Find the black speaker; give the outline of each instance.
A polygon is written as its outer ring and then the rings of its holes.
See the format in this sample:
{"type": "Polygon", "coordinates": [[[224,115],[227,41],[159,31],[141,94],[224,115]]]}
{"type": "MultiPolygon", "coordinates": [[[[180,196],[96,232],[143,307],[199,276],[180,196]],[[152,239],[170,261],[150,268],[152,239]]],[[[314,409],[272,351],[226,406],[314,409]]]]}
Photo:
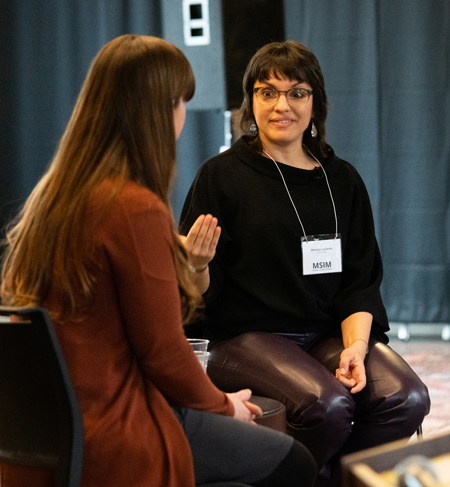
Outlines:
{"type": "Polygon", "coordinates": [[[172,42],[182,50],[192,65],[196,79],[196,93],[192,101],[187,104],[187,109],[207,110],[214,109],[231,110],[239,107],[242,101],[242,79],[249,60],[258,49],[268,42],[284,40],[284,0],[162,0],[163,26],[163,37],[172,42]]]}

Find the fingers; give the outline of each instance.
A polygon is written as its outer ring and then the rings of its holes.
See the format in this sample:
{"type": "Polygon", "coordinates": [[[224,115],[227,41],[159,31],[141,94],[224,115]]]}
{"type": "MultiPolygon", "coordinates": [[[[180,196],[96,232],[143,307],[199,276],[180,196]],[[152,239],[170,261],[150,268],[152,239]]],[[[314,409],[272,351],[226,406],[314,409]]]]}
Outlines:
{"type": "Polygon", "coordinates": [[[193,246],[202,246],[208,249],[214,237],[214,234],[217,227],[218,222],[217,218],[213,217],[213,216],[209,214],[207,215],[200,215],[195,222],[191,228],[188,234],[188,240],[190,240],[193,246]]]}
{"type": "Polygon", "coordinates": [[[348,354],[346,350],[344,350],[341,355],[339,366],[339,371],[341,375],[347,375],[349,371],[351,362],[353,358],[352,356],[348,354]]]}
{"type": "Polygon", "coordinates": [[[351,389],[355,386],[357,382],[356,381],[353,377],[348,377],[344,375],[341,374],[339,370],[337,370],[336,373],[336,377],[343,385],[349,389],[351,389]]]}
{"type": "Polygon", "coordinates": [[[198,234],[202,226],[205,219],[205,215],[200,215],[194,223],[191,228],[188,234],[188,238],[193,244],[195,243],[198,236],[198,234]]]}
{"type": "Polygon", "coordinates": [[[366,386],[367,380],[366,376],[365,369],[364,367],[356,367],[353,373],[353,375],[355,379],[356,385],[352,388],[350,392],[354,394],[355,393],[359,392],[366,386]]]}
{"type": "Polygon", "coordinates": [[[340,369],[338,370],[340,375],[342,376],[346,376],[347,375],[349,370],[348,365],[346,365],[340,364],[340,369]]]}
{"type": "Polygon", "coordinates": [[[250,401],[252,394],[251,390],[249,389],[246,389],[239,391],[236,393],[253,416],[253,417],[258,416],[262,416],[263,413],[260,407],[255,404],[251,403],[250,401]]]}
{"type": "Polygon", "coordinates": [[[238,393],[227,393],[227,395],[233,404],[234,408],[234,418],[243,422],[251,423],[255,418],[255,417],[246,406],[240,394],[238,393]]]}
{"type": "Polygon", "coordinates": [[[221,227],[217,225],[214,231],[213,238],[211,239],[210,248],[210,252],[216,253],[215,252],[220,236],[221,232],[221,227]]]}
{"type": "Polygon", "coordinates": [[[360,366],[356,366],[349,369],[346,374],[341,373],[343,369],[336,369],[336,378],[345,386],[349,389],[352,394],[359,392],[365,387],[367,382],[365,372],[360,366]]]}
{"type": "Polygon", "coordinates": [[[354,387],[349,391],[353,394],[354,394],[359,392],[364,389],[364,388],[366,384],[365,382],[360,382],[354,387]]]}
{"type": "Polygon", "coordinates": [[[245,401],[244,403],[251,413],[255,416],[262,416],[263,414],[263,412],[261,408],[255,404],[254,404],[249,401],[245,401]]]}
{"type": "Polygon", "coordinates": [[[246,401],[244,400],[249,400],[251,397],[252,393],[250,389],[244,389],[235,393],[241,400],[246,401]]]}
{"type": "Polygon", "coordinates": [[[207,215],[200,215],[192,226],[184,243],[186,250],[188,253],[190,263],[196,267],[202,267],[208,264],[213,259],[220,236],[221,230],[218,224],[218,219],[209,214],[207,215]]]}
{"type": "Polygon", "coordinates": [[[250,423],[255,425],[254,420],[256,416],[260,416],[263,414],[261,409],[256,405],[249,402],[252,394],[249,389],[245,389],[234,393],[227,393],[227,395],[233,403],[235,411],[234,418],[244,422],[250,423]]]}

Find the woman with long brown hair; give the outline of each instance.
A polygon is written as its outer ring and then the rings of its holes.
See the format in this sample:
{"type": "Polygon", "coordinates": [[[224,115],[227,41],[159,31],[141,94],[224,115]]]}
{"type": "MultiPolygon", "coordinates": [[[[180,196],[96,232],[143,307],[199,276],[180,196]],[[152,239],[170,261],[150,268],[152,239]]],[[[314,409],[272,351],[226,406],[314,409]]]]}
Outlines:
{"type": "Polygon", "coordinates": [[[51,164],[8,231],[3,263],[1,293],[3,305],[45,306],[51,313],[83,414],[85,441],[82,486],[182,487],[232,479],[256,486],[272,485],[274,477],[285,485],[311,485],[315,476],[315,463],[303,445],[280,433],[250,424],[260,409],[248,402],[251,392],[247,389],[228,395],[216,388],[204,373],[183,332],[182,323],[190,317],[200,301],[183,247],[174,229],[168,195],[175,168],[175,147],[185,119],[185,103],[194,95],[195,83],[191,67],[182,52],[169,42],[154,37],[125,35],[108,42],[94,59],[65,132],[51,164]]]}

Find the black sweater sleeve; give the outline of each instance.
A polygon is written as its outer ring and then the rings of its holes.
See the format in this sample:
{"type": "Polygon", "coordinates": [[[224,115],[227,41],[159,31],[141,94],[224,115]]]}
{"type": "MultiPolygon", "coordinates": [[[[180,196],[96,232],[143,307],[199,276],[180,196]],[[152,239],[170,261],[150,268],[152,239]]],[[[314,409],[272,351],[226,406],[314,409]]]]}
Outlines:
{"type": "Polygon", "coordinates": [[[349,177],[354,179],[352,204],[349,214],[348,228],[346,245],[343,254],[343,271],[340,289],[336,294],[334,299],[335,311],[340,322],[352,314],[361,311],[370,312],[373,316],[372,335],[380,339],[388,328],[386,312],[381,298],[380,287],[383,275],[383,269],[381,257],[375,234],[373,215],[369,197],[364,182],[356,170],[350,164],[345,168],[350,172],[349,177]]]}

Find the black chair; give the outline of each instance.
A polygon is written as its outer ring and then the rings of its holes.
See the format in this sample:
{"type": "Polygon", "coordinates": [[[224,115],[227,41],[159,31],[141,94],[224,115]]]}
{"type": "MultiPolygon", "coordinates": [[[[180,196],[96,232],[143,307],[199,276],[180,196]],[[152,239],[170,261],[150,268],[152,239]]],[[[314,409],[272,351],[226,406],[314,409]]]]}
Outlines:
{"type": "Polygon", "coordinates": [[[56,487],[79,487],[81,478],[84,436],[82,418],[66,364],[48,313],[44,308],[21,308],[0,306],[0,460],[4,466],[36,469],[50,471],[52,482],[56,487]]]}

